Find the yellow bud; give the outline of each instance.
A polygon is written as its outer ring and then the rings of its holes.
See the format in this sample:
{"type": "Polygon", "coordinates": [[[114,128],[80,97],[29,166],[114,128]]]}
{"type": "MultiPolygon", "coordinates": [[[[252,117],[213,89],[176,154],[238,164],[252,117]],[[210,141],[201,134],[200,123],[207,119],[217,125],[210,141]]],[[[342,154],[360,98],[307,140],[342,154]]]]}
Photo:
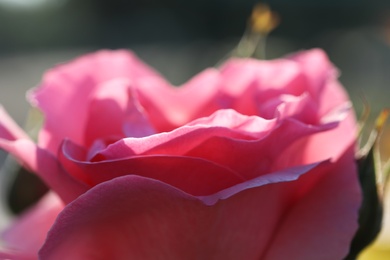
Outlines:
{"type": "Polygon", "coordinates": [[[279,22],[279,16],[274,12],[272,12],[268,5],[264,4],[257,4],[254,8],[252,12],[252,14],[250,18],[250,26],[251,30],[255,33],[267,34],[271,31],[276,27],[278,26],[279,22]]]}

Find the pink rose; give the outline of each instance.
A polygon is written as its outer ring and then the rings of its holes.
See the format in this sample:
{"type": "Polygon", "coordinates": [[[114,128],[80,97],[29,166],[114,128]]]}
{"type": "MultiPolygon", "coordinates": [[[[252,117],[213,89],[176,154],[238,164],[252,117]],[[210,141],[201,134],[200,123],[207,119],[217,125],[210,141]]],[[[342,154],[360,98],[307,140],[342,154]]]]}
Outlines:
{"type": "Polygon", "coordinates": [[[243,59],[228,60],[220,69],[207,69],[179,88],[174,88],[159,75],[127,51],[102,51],[79,58],[67,64],[58,66],[45,74],[42,84],[29,95],[30,102],[44,113],[45,121],[36,145],[2,110],[0,114],[0,146],[14,155],[48,184],[52,191],[4,232],[3,240],[6,247],[0,256],[18,259],[46,259],[205,259],[341,259],[346,256],[356,229],[361,196],[354,156],[357,126],[347,95],[337,80],[338,73],[321,50],[310,50],[282,59],[270,61],[243,59]]]}

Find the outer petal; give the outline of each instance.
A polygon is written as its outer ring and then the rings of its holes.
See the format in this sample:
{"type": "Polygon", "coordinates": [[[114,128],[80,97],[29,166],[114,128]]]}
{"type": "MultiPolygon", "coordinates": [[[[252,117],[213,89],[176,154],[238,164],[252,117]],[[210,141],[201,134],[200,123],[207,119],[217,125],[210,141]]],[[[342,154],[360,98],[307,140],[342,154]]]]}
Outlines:
{"type": "MultiPolygon", "coordinates": [[[[276,173],[250,181],[245,185],[239,185],[212,196],[198,199],[158,181],[135,176],[124,176],[98,185],[67,206],[54,224],[40,253],[41,259],[217,259],[260,259],[267,254],[272,255],[277,248],[279,254],[273,260],[291,259],[291,254],[299,257],[293,259],[341,259],[347,253],[350,241],[357,226],[357,213],[360,201],[356,182],[345,181],[355,173],[354,167],[341,167],[333,165],[337,171],[331,172],[329,177],[325,168],[330,167],[326,163],[321,165],[294,169],[288,173],[284,172],[276,173]],[[306,221],[306,213],[310,211],[311,220],[306,223],[304,233],[289,233],[290,230],[278,227],[289,223],[303,225],[292,220],[299,221],[299,211],[303,211],[302,216],[306,221]],[[317,205],[323,209],[316,214],[317,205]],[[337,195],[344,195],[334,199],[335,190],[337,195]],[[282,239],[287,234],[290,240],[282,239]],[[329,184],[334,185],[329,190],[329,184]],[[330,177],[330,181],[323,180],[330,177]]],[[[348,160],[349,165],[354,164],[348,160]]]]}
{"type": "Polygon", "coordinates": [[[287,259],[324,259],[342,259],[348,254],[350,243],[358,227],[358,213],[361,203],[361,193],[360,186],[357,179],[357,171],[354,156],[355,147],[350,147],[339,161],[319,173],[323,177],[316,180],[306,180],[313,186],[306,195],[296,202],[295,206],[290,209],[286,217],[279,224],[271,243],[268,251],[264,256],[264,260],[287,259]]]}
{"type": "Polygon", "coordinates": [[[44,127],[40,133],[39,140],[39,145],[50,150],[51,152],[56,153],[61,141],[65,138],[69,138],[79,144],[82,144],[89,111],[89,103],[87,102],[91,94],[100,83],[118,78],[126,78],[132,81],[138,77],[145,77],[160,78],[157,74],[136,58],[136,56],[127,51],[102,51],[81,57],[68,64],[58,66],[45,74],[41,86],[30,93],[30,101],[41,109],[45,115],[46,120],[44,127]]]}
{"type": "Polygon", "coordinates": [[[37,258],[38,257],[34,256],[24,254],[10,250],[1,250],[0,248],[0,259],[5,260],[36,260],[37,258]]]}
{"type": "Polygon", "coordinates": [[[5,243],[8,250],[33,258],[37,258],[37,254],[45,240],[47,233],[53,224],[58,215],[64,207],[62,202],[58,196],[51,192],[50,192],[36,205],[21,216],[1,235],[2,239],[5,243]]]}

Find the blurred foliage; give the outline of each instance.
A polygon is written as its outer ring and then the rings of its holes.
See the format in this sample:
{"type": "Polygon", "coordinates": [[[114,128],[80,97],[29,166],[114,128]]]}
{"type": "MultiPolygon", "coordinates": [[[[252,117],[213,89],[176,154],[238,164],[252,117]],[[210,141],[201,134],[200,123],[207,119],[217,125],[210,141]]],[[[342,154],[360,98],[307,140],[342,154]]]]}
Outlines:
{"type": "MultiPolygon", "coordinates": [[[[384,192],[384,213],[382,229],[374,243],[365,249],[359,256],[358,260],[386,260],[390,259],[390,189],[387,187],[384,192]]],[[[387,160],[390,158],[390,126],[385,127],[379,143],[380,147],[380,153],[383,158],[387,160]]]]}
{"type": "Polygon", "coordinates": [[[8,202],[11,212],[16,214],[20,213],[29,207],[37,202],[48,190],[47,186],[35,175],[23,168],[19,167],[16,177],[8,195],[8,202]]]}
{"type": "MultiPolygon", "coordinates": [[[[375,121],[374,127],[371,131],[367,141],[366,142],[357,153],[357,162],[359,177],[363,198],[362,204],[359,213],[359,227],[351,244],[349,255],[344,260],[355,260],[362,251],[375,240],[382,228],[383,214],[383,196],[387,181],[388,176],[385,172],[379,151],[379,141],[390,112],[384,108],[375,121]]],[[[362,129],[368,127],[366,125],[369,113],[368,106],[363,115],[359,132],[360,138],[363,132],[362,129]]]]}

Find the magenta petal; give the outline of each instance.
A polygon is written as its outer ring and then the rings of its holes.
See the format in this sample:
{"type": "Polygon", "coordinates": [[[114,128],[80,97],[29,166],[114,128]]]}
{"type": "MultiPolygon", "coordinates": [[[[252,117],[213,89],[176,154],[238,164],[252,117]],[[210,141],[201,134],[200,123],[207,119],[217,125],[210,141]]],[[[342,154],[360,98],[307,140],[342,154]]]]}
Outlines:
{"type": "Polygon", "coordinates": [[[150,68],[144,64],[132,53],[124,50],[117,51],[101,51],[81,57],[67,64],[58,66],[48,71],[44,76],[43,81],[39,88],[33,90],[30,94],[30,102],[42,110],[45,116],[45,123],[39,137],[39,145],[44,148],[56,153],[60,144],[64,138],[68,138],[79,144],[83,144],[85,131],[89,110],[88,108],[91,95],[101,83],[114,79],[125,78],[131,81],[141,78],[145,79],[150,78],[159,78],[159,75],[150,68]]]}
{"type": "Polygon", "coordinates": [[[268,61],[252,59],[231,59],[224,64],[221,68],[221,72],[223,80],[223,91],[230,96],[237,98],[240,98],[250,88],[259,93],[263,93],[259,100],[247,100],[257,103],[282,94],[301,95],[305,90],[305,84],[303,84],[300,65],[296,62],[283,59],[268,61]]]}
{"type": "Polygon", "coordinates": [[[356,180],[357,176],[357,171],[354,156],[354,147],[351,147],[336,164],[332,164],[322,173],[323,177],[313,184],[314,188],[309,191],[308,194],[298,201],[279,225],[276,231],[269,249],[262,259],[266,260],[289,259],[314,259],[318,260],[339,259],[343,259],[348,254],[350,242],[358,227],[357,219],[359,210],[361,203],[361,192],[359,184],[356,180]]]}
{"type": "Polygon", "coordinates": [[[127,137],[141,137],[150,135],[154,133],[154,129],[150,124],[141,106],[134,95],[136,95],[135,91],[132,90],[131,81],[127,79],[120,78],[102,83],[97,88],[90,103],[88,117],[85,129],[84,145],[88,147],[96,140],[112,137],[116,137],[117,139],[127,137]]]}
{"type": "MultiPolygon", "coordinates": [[[[337,126],[338,122],[333,122],[318,126],[306,125],[291,118],[282,121],[263,138],[256,140],[243,140],[231,139],[217,136],[210,138],[186,153],[186,156],[199,157],[216,163],[224,166],[238,173],[246,179],[251,179],[269,172],[276,169],[274,163],[284,151],[286,149],[295,142],[319,133],[328,131],[337,126]],[[235,151],[233,152],[223,152],[225,151],[235,151]]],[[[289,167],[294,166],[288,162],[283,167],[289,167]]],[[[307,163],[312,163],[317,161],[311,161],[307,163]]],[[[322,158],[323,161],[328,158],[322,158]]],[[[276,168],[281,170],[281,167],[276,168]]]]}
{"type": "MultiPolygon", "coordinates": [[[[271,184],[296,181],[303,175],[311,171],[321,169],[328,165],[329,165],[329,160],[325,160],[325,161],[299,166],[289,168],[277,171],[259,176],[248,181],[243,182],[236,185],[220,191],[214,194],[207,196],[199,196],[200,199],[207,205],[211,206],[215,204],[220,200],[224,200],[246,190],[252,189],[271,184]]],[[[318,178],[315,175],[314,178],[318,178]]]]}
{"type": "Polygon", "coordinates": [[[216,99],[219,94],[219,87],[221,80],[219,72],[214,69],[209,69],[202,72],[178,88],[174,88],[170,84],[162,82],[159,80],[151,81],[150,79],[144,80],[138,80],[135,85],[139,91],[139,96],[142,104],[148,112],[153,123],[159,132],[166,131],[170,131],[175,128],[183,125],[196,118],[207,116],[211,114],[218,109],[221,108],[220,104],[216,104],[216,99]]]}
{"type": "Polygon", "coordinates": [[[305,158],[303,162],[309,162],[321,160],[325,158],[332,158],[336,160],[343,155],[345,147],[347,147],[352,144],[356,145],[357,136],[358,132],[355,115],[353,111],[349,109],[348,113],[343,115],[339,114],[334,115],[335,117],[342,116],[343,118],[337,127],[329,131],[317,134],[310,137],[305,149],[303,156],[305,158]]]}
{"type": "Polygon", "coordinates": [[[136,176],[126,176],[117,178],[94,187],[65,208],[50,231],[46,241],[40,252],[41,259],[92,259],[96,258],[127,259],[257,259],[275,254],[276,249],[279,254],[271,260],[300,259],[342,259],[348,249],[350,241],[357,226],[357,213],[359,205],[357,182],[346,182],[356,171],[351,168],[341,168],[327,176],[320,170],[330,165],[327,163],[311,169],[305,174],[305,169],[275,176],[271,174],[267,183],[262,182],[249,184],[243,190],[238,188],[215,202],[207,205],[199,198],[193,197],[159,181],[136,176]],[[303,232],[292,229],[285,228],[289,223],[303,226],[303,232]],[[301,209],[303,221],[299,223],[299,213],[301,209]],[[311,219],[306,222],[306,218],[309,211],[311,219]],[[316,186],[309,185],[314,181],[318,181],[316,186]],[[322,177],[330,177],[330,181],[326,181],[322,177]],[[334,185],[330,190],[329,182],[334,185]],[[320,206],[320,212],[315,211],[320,206]],[[337,200],[333,197],[337,193],[337,200]],[[290,258],[291,254],[297,258],[290,258]]]}
{"type": "MultiPolygon", "coordinates": [[[[289,95],[281,95],[266,102],[259,104],[259,111],[261,111],[261,116],[264,116],[266,118],[278,118],[279,120],[289,118],[293,118],[306,124],[311,125],[318,125],[320,122],[317,113],[317,105],[312,98],[307,92],[299,96],[289,95]]],[[[332,120],[335,121],[340,121],[338,120],[332,120]]]]}
{"type": "Polygon", "coordinates": [[[137,156],[128,158],[95,162],[87,162],[77,160],[78,153],[82,153],[81,148],[69,142],[65,142],[59,156],[61,162],[65,169],[76,178],[83,181],[89,185],[93,186],[120,176],[129,175],[136,175],[161,181],[182,190],[187,193],[194,195],[208,195],[237,184],[245,180],[233,171],[215,163],[200,158],[196,158],[176,156],[137,156]]]}
{"type": "Polygon", "coordinates": [[[265,120],[259,117],[254,116],[250,117],[242,115],[232,110],[219,110],[209,117],[197,119],[184,126],[167,133],[160,133],[142,138],[126,138],[115,143],[100,151],[99,156],[106,159],[115,159],[138,155],[182,155],[208,139],[218,136],[231,139],[244,140],[250,140],[259,139],[267,135],[275,124],[275,120],[265,120]]]}
{"type": "Polygon", "coordinates": [[[71,201],[87,190],[87,186],[74,179],[69,175],[64,170],[59,164],[55,157],[47,151],[36,146],[36,144],[29,140],[23,139],[15,141],[9,141],[0,139],[0,147],[15,156],[23,165],[36,174],[67,203],[71,201]]]}
{"type": "MultiPolygon", "coordinates": [[[[250,179],[269,172],[272,168],[273,164],[284,150],[301,138],[306,138],[321,132],[326,132],[336,127],[339,122],[335,120],[322,125],[307,125],[292,118],[283,119],[278,123],[274,120],[267,120],[254,116],[249,117],[241,115],[233,110],[219,110],[210,117],[198,119],[169,133],[162,133],[142,138],[127,138],[114,143],[98,153],[92,158],[92,162],[101,162],[113,160],[121,160],[134,156],[149,156],[153,155],[173,157],[178,156],[186,156],[206,160],[225,167],[237,173],[245,179],[250,179]]],[[[65,148],[62,152],[73,160],[84,161],[88,158],[82,153],[67,152],[65,148]]],[[[316,160],[306,161],[307,164],[333,157],[329,155],[316,160]]],[[[292,166],[286,158],[284,167],[292,166]]],[[[302,157],[302,153],[297,154],[302,157]]]]}
{"type": "Polygon", "coordinates": [[[320,49],[313,49],[311,50],[297,53],[286,58],[288,58],[298,63],[301,69],[310,93],[312,93],[316,101],[319,105],[319,111],[320,115],[324,115],[334,108],[349,100],[348,96],[345,90],[337,79],[339,75],[337,70],[329,60],[325,52],[320,49]]]}
{"type": "Polygon", "coordinates": [[[99,257],[117,259],[258,259],[265,247],[273,227],[277,221],[274,214],[279,215],[283,207],[283,203],[273,204],[282,200],[279,188],[275,189],[251,190],[210,207],[205,205],[199,200],[158,181],[132,176],[125,176],[104,183],[92,189],[67,207],[61,214],[50,232],[40,254],[43,259],[85,259],[99,257]]]}
{"type": "Polygon", "coordinates": [[[0,259],[5,260],[37,260],[37,256],[28,255],[18,252],[17,252],[10,250],[1,250],[0,248],[0,259]]]}

